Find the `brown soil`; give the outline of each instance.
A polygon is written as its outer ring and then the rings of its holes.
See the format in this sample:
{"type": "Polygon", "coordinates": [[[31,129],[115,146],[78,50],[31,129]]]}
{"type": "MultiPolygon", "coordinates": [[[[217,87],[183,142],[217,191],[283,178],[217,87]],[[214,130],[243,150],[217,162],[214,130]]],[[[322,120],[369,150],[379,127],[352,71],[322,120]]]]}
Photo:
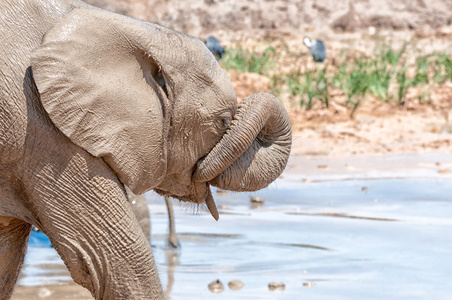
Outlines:
{"type": "Polygon", "coordinates": [[[402,106],[389,104],[378,101],[366,101],[358,110],[354,118],[350,118],[349,111],[342,105],[333,102],[330,109],[321,109],[310,111],[303,111],[290,107],[289,111],[295,134],[293,154],[360,154],[414,152],[447,151],[452,150],[452,84],[447,84],[433,91],[432,102],[428,104],[420,104],[415,100],[409,101],[402,106]]]}
{"type": "Polygon", "coordinates": [[[291,0],[258,1],[248,0],[241,1],[229,0],[195,0],[191,1],[173,0],[164,1],[152,0],[145,1],[139,0],[87,0],[92,4],[159,24],[191,35],[200,36],[219,30],[236,31],[263,30],[302,30],[309,27],[314,28],[328,27],[351,31],[357,31],[370,26],[388,29],[416,29],[427,25],[433,28],[437,28],[452,24],[452,2],[441,0],[403,0],[359,1],[305,0],[301,1],[291,0]]]}
{"type": "Polygon", "coordinates": [[[18,300],[22,299],[26,300],[35,299],[62,300],[60,299],[77,300],[92,300],[93,298],[89,292],[89,291],[78,285],[74,283],[69,284],[67,283],[63,285],[41,286],[33,287],[17,286],[14,291],[12,298],[12,300],[18,300]]]}

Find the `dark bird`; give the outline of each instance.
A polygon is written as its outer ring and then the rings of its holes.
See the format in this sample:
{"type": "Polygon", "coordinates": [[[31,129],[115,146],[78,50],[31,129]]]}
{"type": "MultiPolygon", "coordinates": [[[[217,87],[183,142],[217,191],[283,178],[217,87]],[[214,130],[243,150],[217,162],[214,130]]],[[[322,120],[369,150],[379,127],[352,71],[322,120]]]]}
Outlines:
{"type": "Polygon", "coordinates": [[[220,60],[225,52],[225,51],[218,40],[214,37],[213,36],[209,36],[206,40],[205,43],[207,47],[218,60],[220,60]]]}
{"type": "Polygon", "coordinates": [[[323,42],[321,40],[317,40],[311,41],[310,37],[305,37],[303,40],[305,45],[310,49],[310,52],[315,62],[322,62],[325,60],[326,56],[326,49],[323,42]]]}

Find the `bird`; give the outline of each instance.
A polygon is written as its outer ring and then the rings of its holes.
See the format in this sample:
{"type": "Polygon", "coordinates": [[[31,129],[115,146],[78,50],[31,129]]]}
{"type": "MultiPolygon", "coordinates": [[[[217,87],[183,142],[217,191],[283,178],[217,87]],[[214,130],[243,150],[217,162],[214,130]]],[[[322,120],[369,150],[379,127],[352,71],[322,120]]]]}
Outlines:
{"type": "Polygon", "coordinates": [[[310,52],[315,62],[322,62],[325,60],[326,56],[326,49],[323,42],[321,40],[317,40],[311,41],[310,37],[304,37],[303,41],[306,46],[310,49],[310,52]]]}
{"type": "Polygon", "coordinates": [[[205,43],[207,47],[218,60],[220,60],[225,52],[224,48],[222,47],[220,43],[215,37],[211,36],[209,36],[205,41],[205,43]]]}

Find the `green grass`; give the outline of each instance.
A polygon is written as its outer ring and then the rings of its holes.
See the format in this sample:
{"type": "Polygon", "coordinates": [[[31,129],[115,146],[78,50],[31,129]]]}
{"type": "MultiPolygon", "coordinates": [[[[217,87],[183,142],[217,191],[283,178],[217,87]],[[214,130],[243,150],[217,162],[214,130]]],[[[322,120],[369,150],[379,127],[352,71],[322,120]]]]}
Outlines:
{"type": "Polygon", "coordinates": [[[434,81],[441,84],[445,82],[446,81],[452,81],[452,60],[450,56],[446,54],[442,53],[435,53],[433,57],[434,57],[433,61],[434,67],[433,66],[434,72],[434,81]]]}
{"type": "Polygon", "coordinates": [[[263,75],[276,65],[275,55],[276,51],[273,47],[269,46],[264,51],[260,52],[256,52],[247,50],[240,47],[229,49],[224,56],[221,62],[222,66],[228,71],[235,69],[241,72],[249,72],[261,74],[263,75]]]}
{"type": "Polygon", "coordinates": [[[371,97],[384,101],[402,105],[406,102],[408,93],[410,91],[410,97],[415,97],[422,103],[427,102],[435,85],[443,84],[447,81],[452,82],[452,61],[451,56],[445,53],[434,53],[417,57],[414,64],[408,63],[408,59],[412,53],[408,54],[406,45],[396,50],[386,45],[377,48],[372,56],[355,56],[350,52],[342,51],[335,65],[317,64],[313,70],[307,67],[306,53],[304,63],[300,53],[288,53],[284,48],[287,58],[277,55],[278,50],[270,46],[262,51],[251,51],[238,47],[228,50],[222,61],[222,65],[227,71],[235,69],[241,72],[253,72],[267,76],[271,78],[273,92],[280,96],[285,96],[296,100],[298,104],[306,109],[314,109],[316,103],[320,103],[328,108],[330,100],[329,91],[334,88],[342,91],[346,99],[345,105],[349,108],[352,116],[363,101],[371,97]],[[284,63],[284,59],[292,59],[300,56],[298,63],[289,72],[278,70],[279,65],[284,63]]]}
{"type": "MultiPolygon", "coordinates": [[[[303,74],[299,69],[286,75],[280,75],[272,77],[272,85],[275,87],[284,86],[286,93],[292,96],[300,96],[299,104],[306,109],[312,109],[316,101],[323,102],[328,109],[329,105],[329,100],[328,89],[329,83],[326,74],[326,68],[320,68],[315,71],[305,71],[303,74]]],[[[281,89],[274,89],[277,93],[281,93],[281,89]]]]}

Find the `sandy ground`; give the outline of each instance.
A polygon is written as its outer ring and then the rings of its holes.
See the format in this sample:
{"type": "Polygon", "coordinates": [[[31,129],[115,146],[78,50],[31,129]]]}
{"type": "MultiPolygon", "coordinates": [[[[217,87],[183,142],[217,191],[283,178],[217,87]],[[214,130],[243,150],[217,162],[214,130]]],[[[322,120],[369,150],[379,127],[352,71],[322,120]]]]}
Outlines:
{"type": "MultiPolygon", "coordinates": [[[[295,122],[293,154],[323,155],[336,156],[355,154],[376,154],[413,152],[420,153],[452,150],[452,142],[451,127],[448,120],[448,115],[441,111],[417,112],[398,111],[388,116],[378,116],[374,114],[357,114],[356,119],[334,123],[309,121],[303,122],[295,122]]],[[[297,115],[292,117],[296,119],[297,115]]]]}
{"type": "Polygon", "coordinates": [[[73,283],[74,284],[56,285],[48,286],[30,287],[18,286],[15,290],[12,299],[22,299],[26,300],[37,299],[46,299],[57,300],[61,299],[82,300],[89,300],[93,299],[90,293],[85,289],[80,286],[73,283]]]}

